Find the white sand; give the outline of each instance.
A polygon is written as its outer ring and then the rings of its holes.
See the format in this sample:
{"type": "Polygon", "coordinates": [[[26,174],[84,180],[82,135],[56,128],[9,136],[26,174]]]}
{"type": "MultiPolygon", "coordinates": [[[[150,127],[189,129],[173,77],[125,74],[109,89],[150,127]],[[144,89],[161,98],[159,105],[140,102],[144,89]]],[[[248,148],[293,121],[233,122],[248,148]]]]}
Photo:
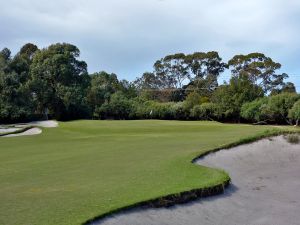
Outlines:
{"type": "Polygon", "coordinates": [[[46,121],[36,121],[28,123],[27,124],[27,125],[38,126],[48,128],[56,127],[58,126],[58,122],[54,120],[48,120],[46,121]]]}
{"type": "MultiPolygon", "coordinates": [[[[36,121],[27,123],[17,124],[10,124],[16,127],[14,128],[3,128],[3,126],[0,130],[0,134],[1,132],[5,133],[8,132],[12,132],[24,127],[29,126],[34,126],[48,128],[56,127],[58,126],[58,122],[53,120],[50,120],[46,121],[36,121]]],[[[16,137],[20,136],[35,135],[43,133],[41,132],[43,131],[39,128],[32,128],[28,130],[27,130],[24,132],[16,134],[11,134],[3,136],[1,137],[16,137]]]]}
{"type": "Polygon", "coordinates": [[[263,140],[251,144],[239,146],[228,150],[223,150],[200,159],[197,163],[211,167],[216,167],[224,169],[229,173],[232,179],[232,183],[223,195],[206,198],[187,204],[175,206],[170,208],[150,209],[134,209],[122,212],[92,224],[101,225],[181,225],[300,225],[300,215],[300,144],[293,145],[286,142],[282,136],[263,140]]]}
{"type": "Polygon", "coordinates": [[[28,130],[27,130],[24,132],[15,134],[11,134],[3,136],[4,137],[13,137],[22,136],[35,135],[43,133],[41,132],[43,131],[39,128],[32,128],[28,130]]]}
{"type": "Polygon", "coordinates": [[[2,133],[13,132],[18,130],[20,128],[6,128],[2,127],[1,129],[0,127],[0,135],[2,133]]]}

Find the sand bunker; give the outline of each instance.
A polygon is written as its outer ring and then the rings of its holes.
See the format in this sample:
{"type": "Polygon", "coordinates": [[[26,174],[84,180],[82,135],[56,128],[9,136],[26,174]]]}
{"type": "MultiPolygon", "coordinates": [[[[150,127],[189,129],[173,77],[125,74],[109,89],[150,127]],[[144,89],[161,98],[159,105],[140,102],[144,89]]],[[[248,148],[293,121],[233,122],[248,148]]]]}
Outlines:
{"type": "Polygon", "coordinates": [[[13,132],[18,130],[20,128],[10,128],[0,127],[0,134],[3,133],[13,132]]]}
{"type": "Polygon", "coordinates": [[[43,127],[47,128],[56,127],[58,126],[58,122],[53,120],[49,120],[47,121],[37,121],[26,123],[26,125],[36,126],[43,127]]]}
{"type": "Polygon", "coordinates": [[[23,136],[32,135],[36,135],[42,133],[42,130],[39,128],[33,128],[29,129],[21,133],[13,134],[11,134],[3,136],[4,137],[12,137],[23,136]]]}
{"type": "Polygon", "coordinates": [[[286,224],[293,225],[299,224],[300,218],[300,194],[299,190],[300,184],[300,144],[293,145],[289,143],[281,136],[270,139],[266,139],[250,144],[240,146],[227,150],[222,150],[218,152],[207,156],[197,161],[199,164],[211,167],[221,168],[229,172],[232,179],[232,183],[223,195],[206,198],[188,204],[175,206],[170,208],[150,209],[134,209],[119,213],[92,224],[97,225],[169,225],[223,225],[228,224],[259,225],[271,225],[269,224],[284,225],[286,224]]]}
{"type": "Polygon", "coordinates": [[[15,137],[19,136],[36,135],[42,133],[42,130],[39,128],[37,127],[42,127],[47,128],[56,127],[58,126],[58,122],[53,120],[48,120],[50,121],[36,121],[27,123],[17,124],[12,124],[7,128],[3,127],[5,126],[0,126],[0,133],[2,133],[13,132],[26,127],[31,126],[37,126],[33,128],[32,128],[20,133],[6,135],[1,137],[15,137]]]}

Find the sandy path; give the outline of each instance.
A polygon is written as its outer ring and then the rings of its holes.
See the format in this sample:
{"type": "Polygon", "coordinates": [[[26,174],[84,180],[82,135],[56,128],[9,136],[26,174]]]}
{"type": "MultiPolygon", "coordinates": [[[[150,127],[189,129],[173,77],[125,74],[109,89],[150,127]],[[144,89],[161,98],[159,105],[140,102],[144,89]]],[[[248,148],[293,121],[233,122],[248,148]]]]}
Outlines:
{"type": "Polygon", "coordinates": [[[197,163],[211,167],[216,167],[224,169],[229,173],[232,179],[232,184],[226,191],[224,195],[206,198],[187,204],[172,207],[168,209],[164,208],[156,209],[135,209],[112,216],[92,224],[117,225],[200,225],[294,225],[299,224],[300,218],[300,144],[294,145],[287,143],[283,137],[274,137],[276,138],[262,140],[251,144],[239,146],[228,150],[223,150],[200,159],[197,163]]]}

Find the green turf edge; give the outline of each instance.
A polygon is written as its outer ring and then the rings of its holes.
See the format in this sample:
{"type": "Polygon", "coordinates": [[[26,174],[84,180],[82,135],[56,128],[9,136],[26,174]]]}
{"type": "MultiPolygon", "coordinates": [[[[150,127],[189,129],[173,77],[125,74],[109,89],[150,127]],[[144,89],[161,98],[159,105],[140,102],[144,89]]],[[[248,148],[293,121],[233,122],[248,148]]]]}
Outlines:
{"type": "Polygon", "coordinates": [[[26,126],[26,127],[18,129],[18,130],[10,132],[2,133],[1,132],[0,137],[3,137],[7,135],[13,134],[17,134],[22,133],[30,129],[35,128],[35,126],[26,126]]]}
{"type": "MultiPolygon", "coordinates": [[[[224,193],[225,188],[229,186],[231,179],[227,172],[223,171],[224,173],[224,177],[222,181],[209,187],[203,187],[177,193],[170,194],[165,196],[161,196],[156,198],[143,201],[130,205],[122,207],[112,210],[108,212],[95,217],[84,222],[82,225],[88,225],[92,223],[100,220],[119,212],[127,210],[138,207],[145,208],[150,208],[169,207],[177,204],[181,204],[189,202],[200,198],[212,196],[217,195],[224,193]]],[[[228,144],[222,145],[214,149],[207,151],[192,159],[190,163],[195,163],[199,159],[207,155],[218,151],[224,149],[228,149],[236,146],[253,142],[269,137],[277,136],[287,134],[296,133],[300,133],[300,130],[288,129],[283,129],[274,129],[263,132],[263,133],[241,139],[235,142],[228,144]]]]}

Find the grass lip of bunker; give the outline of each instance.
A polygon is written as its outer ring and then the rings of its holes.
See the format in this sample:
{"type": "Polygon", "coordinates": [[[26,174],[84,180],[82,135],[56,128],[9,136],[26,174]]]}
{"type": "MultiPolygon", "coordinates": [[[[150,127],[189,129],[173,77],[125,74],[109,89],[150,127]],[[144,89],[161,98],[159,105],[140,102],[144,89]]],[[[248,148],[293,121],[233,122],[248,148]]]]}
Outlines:
{"type": "Polygon", "coordinates": [[[150,224],[154,225],[167,224],[177,225],[186,224],[199,224],[199,220],[203,225],[226,224],[247,224],[251,225],[262,224],[298,224],[300,217],[298,210],[300,206],[300,196],[298,189],[300,182],[298,175],[300,170],[299,164],[300,158],[299,144],[289,144],[283,136],[277,136],[270,138],[266,138],[253,143],[234,147],[229,150],[222,150],[199,159],[196,163],[205,166],[223,168],[231,174],[233,184],[225,192],[224,196],[206,198],[199,202],[194,202],[190,204],[169,209],[134,209],[119,213],[111,217],[92,223],[95,225],[101,224],[105,225],[120,224],[125,225],[150,224]],[[274,184],[281,183],[280,187],[274,184]]]}

